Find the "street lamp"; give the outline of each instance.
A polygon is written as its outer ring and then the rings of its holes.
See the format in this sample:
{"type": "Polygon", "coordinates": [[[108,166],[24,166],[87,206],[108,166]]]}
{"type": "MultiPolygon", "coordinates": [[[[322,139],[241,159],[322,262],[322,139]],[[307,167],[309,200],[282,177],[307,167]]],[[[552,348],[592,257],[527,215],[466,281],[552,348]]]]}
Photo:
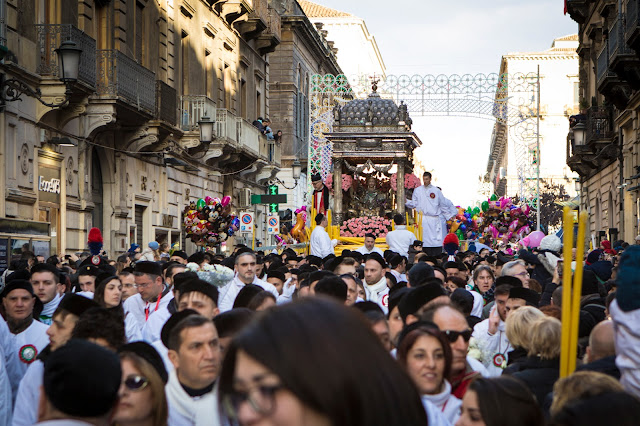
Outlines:
{"type": "Polygon", "coordinates": [[[58,103],[50,103],[43,100],[40,89],[33,89],[25,83],[17,78],[6,80],[2,73],[0,84],[0,96],[2,103],[2,108],[8,102],[20,100],[23,94],[36,99],[43,105],[53,108],[63,107],[68,105],[71,92],[70,85],[78,80],[80,57],[83,49],[78,48],[75,42],[66,39],[56,51],[58,57],[59,69],[59,78],[66,86],[65,96],[64,100],[58,103]]]}
{"type": "Polygon", "coordinates": [[[296,158],[293,163],[292,166],[292,176],[296,182],[297,182],[301,175],[302,167],[302,166],[298,159],[296,158]]]}
{"type": "Polygon", "coordinates": [[[294,180],[294,185],[290,187],[286,186],[284,182],[277,177],[278,176],[274,177],[268,181],[268,185],[282,185],[286,189],[291,190],[295,188],[301,175],[302,165],[296,157],[292,164],[292,176],[294,180]]]}
{"type": "Polygon", "coordinates": [[[209,116],[205,115],[198,121],[198,125],[200,130],[200,141],[203,146],[207,148],[213,140],[214,134],[213,128],[215,123],[209,116]]]}
{"type": "Polygon", "coordinates": [[[576,146],[580,146],[585,144],[586,128],[586,127],[583,123],[579,122],[572,129],[574,137],[574,142],[576,146]]]}

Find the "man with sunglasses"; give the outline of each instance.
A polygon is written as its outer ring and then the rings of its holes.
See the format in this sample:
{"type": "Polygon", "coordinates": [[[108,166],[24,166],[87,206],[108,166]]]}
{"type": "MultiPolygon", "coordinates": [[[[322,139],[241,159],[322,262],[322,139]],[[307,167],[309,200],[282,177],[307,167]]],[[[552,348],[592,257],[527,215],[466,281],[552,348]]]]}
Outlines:
{"type": "Polygon", "coordinates": [[[448,379],[452,387],[452,394],[458,398],[462,399],[470,383],[477,377],[488,377],[489,374],[485,367],[478,361],[467,355],[472,331],[469,327],[464,315],[452,306],[446,303],[440,303],[427,309],[422,316],[422,320],[434,322],[438,327],[446,336],[451,345],[452,361],[450,374],[448,379]]]}

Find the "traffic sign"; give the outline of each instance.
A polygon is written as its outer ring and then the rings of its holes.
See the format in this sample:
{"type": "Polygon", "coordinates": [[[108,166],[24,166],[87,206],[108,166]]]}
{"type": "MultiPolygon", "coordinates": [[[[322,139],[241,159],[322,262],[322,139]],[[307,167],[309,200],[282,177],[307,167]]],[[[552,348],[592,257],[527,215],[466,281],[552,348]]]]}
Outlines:
{"type": "Polygon", "coordinates": [[[253,232],[254,222],[254,216],[252,212],[241,212],[240,219],[240,232],[253,232]]]}
{"type": "Polygon", "coordinates": [[[279,215],[276,214],[268,216],[267,221],[267,233],[271,235],[272,234],[278,234],[280,226],[279,225],[280,221],[279,220],[279,215]]]}

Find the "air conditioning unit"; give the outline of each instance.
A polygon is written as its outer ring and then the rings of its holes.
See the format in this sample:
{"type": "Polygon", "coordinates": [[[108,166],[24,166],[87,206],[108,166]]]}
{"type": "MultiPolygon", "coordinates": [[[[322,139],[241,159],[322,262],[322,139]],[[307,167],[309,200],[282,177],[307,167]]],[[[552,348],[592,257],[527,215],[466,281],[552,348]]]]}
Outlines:
{"type": "Polygon", "coordinates": [[[239,199],[238,201],[239,207],[244,208],[249,207],[251,204],[251,189],[247,188],[241,188],[239,194],[239,199]]]}

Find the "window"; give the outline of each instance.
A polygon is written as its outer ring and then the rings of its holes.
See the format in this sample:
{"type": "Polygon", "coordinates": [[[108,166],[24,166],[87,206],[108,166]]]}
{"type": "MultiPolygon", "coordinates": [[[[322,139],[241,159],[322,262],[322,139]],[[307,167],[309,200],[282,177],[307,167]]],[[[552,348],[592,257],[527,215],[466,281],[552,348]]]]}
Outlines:
{"type": "Polygon", "coordinates": [[[141,2],[136,2],[135,17],[135,58],[138,63],[143,64],[143,56],[144,52],[143,48],[144,20],[144,6],[141,2]]]}
{"type": "Polygon", "coordinates": [[[185,95],[189,94],[189,48],[190,50],[189,41],[189,34],[182,30],[181,37],[181,62],[182,84],[182,94],[185,95]]]}

